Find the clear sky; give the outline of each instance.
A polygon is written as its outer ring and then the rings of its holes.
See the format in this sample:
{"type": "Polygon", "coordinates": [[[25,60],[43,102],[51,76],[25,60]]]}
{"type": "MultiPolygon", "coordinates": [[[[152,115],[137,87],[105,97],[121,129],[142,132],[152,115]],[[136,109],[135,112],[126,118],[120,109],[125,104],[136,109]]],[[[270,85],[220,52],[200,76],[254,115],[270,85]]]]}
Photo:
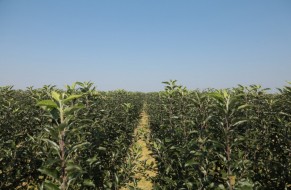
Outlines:
{"type": "Polygon", "coordinates": [[[157,91],[163,89],[162,80],[177,79],[182,84],[191,89],[218,88],[234,87],[238,84],[248,85],[257,84],[272,88],[281,87],[291,80],[291,0],[285,0],[183,0],[48,0],[0,0],[0,86],[13,85],[17,88],[24,88],[28,86],[40,87],[45,84],[54,84],[62,87],[75,81],[93,81],[99,90],[124,89],[134,91],[157,91]]]}

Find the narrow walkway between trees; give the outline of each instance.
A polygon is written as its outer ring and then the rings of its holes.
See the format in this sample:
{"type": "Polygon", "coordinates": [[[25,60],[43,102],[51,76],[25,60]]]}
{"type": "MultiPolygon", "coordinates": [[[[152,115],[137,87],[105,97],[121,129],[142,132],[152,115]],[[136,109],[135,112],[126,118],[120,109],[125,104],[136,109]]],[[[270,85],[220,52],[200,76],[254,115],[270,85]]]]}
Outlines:
{"type": "MultiPolygon", "coordinates": [[[[134,135],[134,139],[131,149],[130,147],[131,153],[131,154],[135,160],[132,162],[136,165],[134,173],[135,173],[134,178],[137,182],[131,182],[127,185],[136,188],[134,189],[149,190],[153,189],[153,184],[151,180],[152,177],[156,176],[156,163],[155,159],[151,156],[151,152],[148,147],[150,143],[149,144],[150,136],[150,131],[148,123],[148,116],[147,114],[144,110],[141,114],[141,118],[137,128],[135,130],[134,135]]],[[[132,188],[124,187],[120,189],[123,190],[130,189],[132,188]]]]}

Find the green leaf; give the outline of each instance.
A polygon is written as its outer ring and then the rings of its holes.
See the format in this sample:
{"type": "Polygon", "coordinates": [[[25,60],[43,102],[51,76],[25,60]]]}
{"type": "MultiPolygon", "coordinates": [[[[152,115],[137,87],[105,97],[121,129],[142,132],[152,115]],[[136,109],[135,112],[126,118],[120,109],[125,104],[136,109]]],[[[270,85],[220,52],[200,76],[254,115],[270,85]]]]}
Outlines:
{"type": "Polygon", "coordinates": [[[50,113],[53,119],[58,120],[59,118],[59,110],[54,108],[54,109],[51,110],[50,113]]]}
{"type": "Polygon", "coordinates": [[[281,111],[280,113],[279,111],[279,114],[284,115],[290,117],[291,115],[287,113],[281,111]]]}
{"type": "Polygon", "coordinates": [[[66,170],[72,172],[81,172],[82,170],[82,168],[78,165],[71,162],[69,163],[67,163],[67,165],[66,170]]]}
{"type": "Polygon", "coordinates": [[[82,97],[82,95],[70,95],[68,98],[64,99],[64,102],[67,102],[72,100],[75,99],[82,97]]]}
{"type": "Polygon", "coordinates": [[[47,139],[40,139],[43,141],[49,144],[51,148],[55,149],[58,153],[60,149],[59,145],[51,140],[47,139]]]}
{"type": "Polygon", "coordinates": [[[49,190],[60,190],[60,187],[59,189],[58,185],[55,184],[47,180],[44,182],[44,189],[49,190]]]}
{"type": "Polygon", "coordinates": [[[73,112],[83,108],[85,108],[85,106],[81,104],[77,104],[77,105],[72,106],[65,109],[64,111],[65,115],[69,115],[69,114],[73,113],[73,112]]]}
{"type": "Polygon", "coordinates": [[[209,93],[209,96],[213,98],[222,102],[224,98],[222,94],[219,92],[211,92],[213,93],[209,93]]]}
{"type": "Polygon", "coordinates": [[[106,148],[104,147],[98,147],[98,150],[106,151],[106,148]]]}
{"type": "Polygon", "coordinates": [[[41,168],[37,170],[41,172],[41,173],[46,175],[55,179],[58,179],[58,173],[56,169],[41,168]]]}
{"type": "Polygon", "coordinates": [[[243,105],[242,105],[238,107],[238,110],[251,107],[251,105],[247,104],[243,105]]]}
{"type": "Polygon", "coordinates": [[[227,161],[226,157],[222,154],[218,153],[216,153],[218,157],[220,157],[225,163],[227,161]]]}
{"type": "Polygon", "coordinates": [[[115,178],[115,181],[118,185],[119,183],[119,177],[115,174],[117,173],[114,174],[115,178]]]}
{"type": "Polygon", "coordinates": [[[99,160],[97,158],[95,155],[93,158],[90,158],[85,161],[89,163],[89,165],[91,165],[99,160]]]}
{"type": "Polygon", "coordinates": [[[188,189],[193,189],[193,183],[189,182],[185,183],[188,189]]]}
{"type": "Polygon", "coordinates": [[[226,189],[223,184],[219,184],[218,187],[218,189],[225,190],[226,189]]]}
{"type": "Polygon", "coordinates": [[[94,187],[95,187],[95,185],[93,181],[89,179],[85,179],[83,183],[85,186],[94,187]]]}
{"type": "Polygon", "coordinates": [[[233,124],[232,126],[236,126],[244,123],[248,121],[246,120],[243,120],[239,121],[233,124]]]}
{"type": "Polygon", "coordinates": [[[170,82],[166,81],[164,81],[161,83],[168,85],[170,85],[170,82]]]}
{"type": "Polygon", "coordinates": [[[52,90],[51,95],[53,98],[54,99],[57,101],[60,101],[60,94],[55,91],[53,91],[52,90]]]}
{"type": "Polygon", "coordinates": [[[91,144],[88,142],[83,142],[85,143],[81,143],[73,146],[70,150],[68,154],[69,155],[73,152],[77,150],[77,149],[81,149],[83,146],[91,144]]]}
{"type": "Polygon", "coordinates": [[[242,180],[238,181],[237,185],[238,189],[245,190],[252,190],[254,186],[254,185],[250,180],[246,179],[240,179],[242,180]]]}
{"type": "Polygon", "coordinates": [[[172,139],[171,138],[167,138],[166,136],[165,141],[167,143],[172,142],[172,139]]]}
{"type": "Polygon", "coordinates": [[[189,160],[185,163],[185,167],[191,166],[194,165],[199,165],[199,164],[194,158],[190,160],[189,160]]]}
{"type": "Polygon", "coordinates": [[[45,106],[51,108],[58,108],[58,106],[54,101],[50,100],[44,100],[40,101],[36,104],[39,106],[45,106]]]}

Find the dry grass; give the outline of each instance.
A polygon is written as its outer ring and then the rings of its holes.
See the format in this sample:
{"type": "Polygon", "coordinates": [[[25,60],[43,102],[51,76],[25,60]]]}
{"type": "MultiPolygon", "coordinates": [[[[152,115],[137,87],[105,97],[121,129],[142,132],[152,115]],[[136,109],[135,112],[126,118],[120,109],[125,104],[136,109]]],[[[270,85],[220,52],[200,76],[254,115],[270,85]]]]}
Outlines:
{"type": "MultiPolygon", "coordinates": [[[[137,169],[135,173],[134,178],[137,179],[137,188],[138,188],[142,190],[149,190],[153,189],[153,184],[150,178],[156,176],[156,163],[155,159],[151,156],[152,152],[148,149],[149,140],[149,136],[150,130],[148,124],[148,115],[144,112],[142,112],[141,116],[142,116],[138,126],[135,130],[135,137],[137,140],[133,142],[136,143],[132,146],[136,146],[139,147],[140,151],[140,155],[138,159],[137,161],[136,159],[137,169]]],[[[125,190],[129,188],[124,187],[120,190],[125,190]]],[[[133,185],[133,183],[132,182],[127,185],[133,185]]]]}

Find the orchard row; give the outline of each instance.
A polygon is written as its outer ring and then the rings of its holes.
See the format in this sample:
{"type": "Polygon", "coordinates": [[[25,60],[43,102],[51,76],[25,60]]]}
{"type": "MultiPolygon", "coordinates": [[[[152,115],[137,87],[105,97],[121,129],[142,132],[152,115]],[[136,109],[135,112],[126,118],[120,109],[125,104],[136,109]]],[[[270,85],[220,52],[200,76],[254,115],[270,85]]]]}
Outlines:
{"type": "MultiPolygon", "coordinates": [[[[134,138],[134,132],[143,109],[148,112],[151,132],[150,136],[151,142],[149,146],[157,162],[158,173],[155,177],[151,177],[155,189],[231,189],[288,189],[291,185],[291,86],[286,86],[277,93],[268,93],[267,89],[254,85],[248,87],[240,86],[231,89],[219,90],[211,89],[203,91],[196,90],[192,91],[176,84],[176,81],[165,82],[165,89],[160,92],[148,93],[128,92],[121,90],[106,92],[97,91],[91,82],[77,82],[63,90],[58,89],[54,86],[45,86],[40,89],[15,90],[8,86],[0,88],[0,189],[47,189],[51,190],[82,189],[119,189],[130,182],[138,180],[134,177],[135,161],[129,150],[134,138]]],[[[130,189],[136,189],[134,182],[130,189]]]]}

